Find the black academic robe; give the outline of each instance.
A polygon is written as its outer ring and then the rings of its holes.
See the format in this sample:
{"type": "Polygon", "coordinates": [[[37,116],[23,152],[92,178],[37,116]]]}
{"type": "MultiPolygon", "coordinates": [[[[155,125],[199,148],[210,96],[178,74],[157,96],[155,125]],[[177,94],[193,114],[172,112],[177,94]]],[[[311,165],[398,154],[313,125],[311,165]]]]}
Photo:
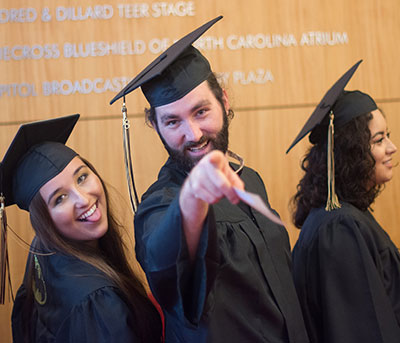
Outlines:
{"type": "Polygon", "coordinates": [[[316,343],[400,343],[400,256],[398,250],[387,234],[379,225],[369,211],[361,211],[349,204],[343,203],[342,208],[329,212],[321,208],[312,210],[302,227],[300,235],[293,252],[293,266],[294,278],[311,342],[316,343]]]}
{"type": "MultiPolygon", "coordinates": [[[[170,158],[160,171],[158,179],[144,195],[135,217],[136,255],[146,273],[152,291],[165,312],[166,330],[166,343],[209,342],[237,343],[280,342],[308,342],[300,307],[296,294],[291,273],[291,262],[289,241],[286,229],[273,223],[256,211],[243,204],[234,206],[225,199],[211,206],[204,225],[195,261],[190,263],[185,239],[183,234],[179,204],[179,192],[187,175],[170,158]]],[[[261,179],[257,173],[248,168],[244,168],[240,175],[248,190],[258,194],[268,203],[267,195],[261,179]]]]}
{"type": "MultiPolygon", "coordinates": [[[[62,343],[84,343],[93,342],[100,343],[139,342],[133,330],[133,314],[121,297],[118,290],[108,278],[95,268],[75,258],[58,254],[43,256],[36,254],[41,274],[36,270],[35,282],[38,293],[35,298],[31,322],[33,339],[29,342],[36,343],[49,342],[62,343]]],[[[12,315],[12,321],[13,343],[23,342],[22,331],[22,317],[23,305],[26,295],[26,288],[22,285],[17,292],[12,315]]],[[[35,243],[35,247],[34,251],[38,249],[35,243]]],[[[34,258],[31,254],[29,258],[34,258]]]]}

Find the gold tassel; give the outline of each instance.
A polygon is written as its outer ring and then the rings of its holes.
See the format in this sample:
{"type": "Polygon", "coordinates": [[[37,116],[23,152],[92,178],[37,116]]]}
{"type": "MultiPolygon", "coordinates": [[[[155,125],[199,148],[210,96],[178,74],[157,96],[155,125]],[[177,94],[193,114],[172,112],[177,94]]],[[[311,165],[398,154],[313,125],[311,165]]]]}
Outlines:
{"type": "Polygon", "coordinates": [[[8,253],[7,242],[7,222],[5,208],[5,199],[2,193],[0,196],[0,231],[1,229],[0,238],[0,305],[5,303],[6,279],[8,275],[8,282],[10,282],[9,267],[8,253]]]}
{"type": "Polygon", "coordinates": [[[136,213],[139,202],[139,200],[135,185],[134,179],[132,157],[131,158],[130,135],[129,133],[130,123],[127,116],[127,108],[125,104],[125,95],[123,101],[122,111],[123,117],[123,141],[124,157],[126,173],[129,195],[132,208],[134,213],[136,213]]]}
{"type": "Polygon", "coordinates": [[[330,113],[330,119],[328,131],[327,154],[327,172],[328,194],[327,201],[325,209],[326,211],[330,211],[342,207],[338,199],[337,195],[335,191],[335,177],[334,154],[334,123],[333,125],[334,115],[332,111],[330,113]]]}

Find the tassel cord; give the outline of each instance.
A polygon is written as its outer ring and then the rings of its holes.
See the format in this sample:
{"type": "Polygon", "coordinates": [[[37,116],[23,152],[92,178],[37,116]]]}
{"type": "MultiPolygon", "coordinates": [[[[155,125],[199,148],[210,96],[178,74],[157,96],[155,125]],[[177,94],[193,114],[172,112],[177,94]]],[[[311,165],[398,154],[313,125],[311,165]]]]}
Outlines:
{"type": "Polygon", "coordinates": [[[128,186],[128,189],[131,205],[134,213],[136,213],[139,202],[138,196],[135,185],[134,178],[133,167],[130,143],[130,136],[129,131],[130,125],[129,121],[127,117],[127,109],[125,103],[125,96],[122,108],[123,120],[123,141],[124,155],[126,174],[128,186]]]}
{"type": "Polygon", "coordinates": [[[328,190],[327,201],[325,209],[326,211],[330,211],[342,207],[338,199],[335,189],[335,175],[334,152],[334,115],[332,111],[330,113],[330,120],[328,129],[327,152],[327,184],[328,190]]]}

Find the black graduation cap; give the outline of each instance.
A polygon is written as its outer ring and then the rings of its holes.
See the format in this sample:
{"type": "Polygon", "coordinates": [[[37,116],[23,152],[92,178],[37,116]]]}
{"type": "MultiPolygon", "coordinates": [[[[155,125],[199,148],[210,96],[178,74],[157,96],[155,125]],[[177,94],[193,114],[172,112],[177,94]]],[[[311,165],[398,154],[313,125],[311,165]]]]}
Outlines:
{"type": "Polygon", "coordinates": [[[131,92],[140,86],[144,94],[151,106],[155,107],[167,104],[176,101],[188,93],[207,78],[211,74],[211,70],[208,60],[191,44],[196,40],[207,30],[218,21],[223,18],[220,16],[203,25],[185,36],[171,46],[151,63],[121,90],[110,102],[111,105],[117,100],[131,92]]]}
{"type": "Polygon", "coordinates": [[[332,111],[334,115],[334,121],[335,127],[340,127],[354,118],[358,116],[369,112],[377,108],[375,103],[371,97],[364,93],[358,91],[348,92],[343,90],[362,61],[361,59],[353,66],[328,90],[303,127],[286,152],[287,153],[305,136],[311,131],[310,141],[315,144],[319,137],[326,137],[329,121],[329,113],[332,111]]]}
{"type": "Polygon", "coordinates": [[[53,119],[33,122],[21,125],[17,133],[7,151],[3,160],[0,164],[0,192],[5,198],[5,206],[16,204],[22,209],[28,210],[30,202],[41,186],[61,172],[77,153],[70,149],[65,144],[79,118],[79,113],[74,115],[66,116],[53,119]]]}

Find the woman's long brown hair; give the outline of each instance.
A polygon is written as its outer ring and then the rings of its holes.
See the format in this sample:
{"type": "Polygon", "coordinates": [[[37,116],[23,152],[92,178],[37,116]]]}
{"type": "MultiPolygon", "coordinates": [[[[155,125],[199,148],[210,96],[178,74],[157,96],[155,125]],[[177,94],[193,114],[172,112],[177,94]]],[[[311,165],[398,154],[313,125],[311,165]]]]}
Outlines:
{"type": "MultiPolygon", "coordinates": [[[[126,248],[121,235],[122,226],[116,219],[113,212],[108,192],[104,182],[95,169],[89,162],[82,158],[81,159],[100,180],[104,189],[107,205],[108,230],[106,234],[99,239],[98,249],[91,248],[85,243],[68,239],[60,234],[50,215],[46,204],[39,192],[34,197],[29,208],[31,222],[40,244],[48,251],[64,254],[75,257],[93,266],[105,274],[109,279],[113,281],[120,291],[122,297],[128,305],[134,317],[134,331],[142,342],[161,342],[162,332],[160,315],[155,307],[148,297],[144,286],[138,277],[133,271],[126,255],[126,248]]],[[[24,314],[26,318],[30,318],[33,302],[32,287],[33,267],[32,262],[28,269],[25,287],[27,292],[26,304],[24,314]]],[[[31,331],[29,327],[25,327],[25,336],[29,337],[31,331]]]]}

